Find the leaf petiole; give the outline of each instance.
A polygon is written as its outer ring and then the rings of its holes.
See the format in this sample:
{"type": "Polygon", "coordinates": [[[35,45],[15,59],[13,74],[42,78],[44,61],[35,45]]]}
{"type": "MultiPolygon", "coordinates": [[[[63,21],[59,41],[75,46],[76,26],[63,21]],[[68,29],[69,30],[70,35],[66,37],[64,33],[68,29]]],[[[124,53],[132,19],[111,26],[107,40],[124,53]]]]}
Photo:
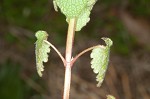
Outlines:
{"type": "Polygon", "coordinates": [[[104,48],[104,46],[102,45],[98,45],[91,47],[84,50],[74,57],[71,62],[71,66],[73,66],[74,62],[81,56],[85,53],[94,49],[95,48],[99,47],[104,48]]]}
{"type": "Polygon", "coordinates": [[[43,41],[48,44],[48,46],[49,44],[51,48],[52,47],[60,57],[65,67],[66,61],[62,55],[57,49],[54,45],[49,42],[45,40],[43,41]]]}

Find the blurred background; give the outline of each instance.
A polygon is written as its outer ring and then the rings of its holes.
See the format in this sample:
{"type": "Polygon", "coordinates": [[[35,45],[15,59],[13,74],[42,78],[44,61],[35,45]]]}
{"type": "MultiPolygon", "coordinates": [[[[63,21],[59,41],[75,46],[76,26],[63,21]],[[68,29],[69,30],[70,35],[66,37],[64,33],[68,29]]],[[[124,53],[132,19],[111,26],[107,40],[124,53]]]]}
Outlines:
{"type": "MultiPolygon", "coordinates": [[[[109,67],[105,78],[104,82],[100,88],[96,87],[95,75],[90,67],[90,53],[87,53],[78,60],[72,70],[72,77],[70,99],[106,99],[106,95],[110,94],[116,97],[116,99],[150,99],[150,0],[98,0],[92,11],[91,15],[91,19],[87,26],[83,28],[80,32],[76,32],[73,51],[74,56],[81,51],[91,46],[99,44],[103,44],[101,37],[108,37],[112,39],[114,43],[111,51],[109,67]]],[[[46,30],[49,34],[49,41],[56,46],[63,55],[65,54],[65,46],[66,38],[67,24],[65,20],[65,16],[60,13],[55,12],[52,4],[52,0],[1,0],[0,3],[0,99],[62,99],[63,90],[64,68],[62,63],[60,59],[56,53],[52,49],[49,58],[49,62],[45,64],[45,69],[43,77],[41,78],[37,75],[35,61],[35,43],[36,39],[34,35],[36,31],[41,30],[46,30]]]]}

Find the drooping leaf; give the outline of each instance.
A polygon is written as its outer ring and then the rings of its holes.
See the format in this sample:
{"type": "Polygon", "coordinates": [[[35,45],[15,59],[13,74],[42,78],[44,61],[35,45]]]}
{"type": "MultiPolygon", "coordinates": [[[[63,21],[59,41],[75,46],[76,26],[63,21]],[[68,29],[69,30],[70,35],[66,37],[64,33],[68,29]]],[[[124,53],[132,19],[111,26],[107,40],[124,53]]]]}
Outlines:
{"type": "Polygon", "coordinates": [[[97,74],[96,78],[96,82],[97,80],[98,82],[97,86],[100,87],[104,79],[108,64],[109,60],[109,54],[111,45],[112,47],[112,43],[111,39],[107,38],[101,38],[105,41],[106,45],[107,46],[100,45],[100,46],[93,49],[91,54],[90,56],[92,59],[91,64],[91,68],[92,68],[94,73],[97,74]]]}
{"type": "Polygon", "coordinates": [[[92,9],[94,4],[95,4],[97,0],[53,0],[54,7],[56,11],[58,11],[57,6],[59,7],[61,11],[66,17],[67,23],[71,18],[75,18],[77,19],[77,23],[75,24],[77,24],[76,29],[76,31],[80,31],[82,27],[83,27],[89,22],[90,18],[89,15],[90,17],[90,13],[92,9]]]}
{"type": "Polygon", "coordinates": [[[45,42],[43,41],[46,40],[47,40],[48,34],[44,31],[39,31],[37,32],[36,32],[35,36],[37,37],[36,46],[35,52],[36,56],[36,63],[37,71],[40,77],[42,76],[42,71],[44,71],[44,69],[43,62],[47,62],[48,60],[48,53],[50,53],[50,45],[49,45],[45,42]]]}

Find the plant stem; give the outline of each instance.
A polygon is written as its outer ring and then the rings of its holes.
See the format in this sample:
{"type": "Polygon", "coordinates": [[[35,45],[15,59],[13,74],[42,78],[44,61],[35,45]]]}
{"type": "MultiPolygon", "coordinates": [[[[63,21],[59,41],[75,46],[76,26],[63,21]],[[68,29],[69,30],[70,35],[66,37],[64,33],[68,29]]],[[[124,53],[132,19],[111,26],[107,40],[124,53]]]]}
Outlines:
{"type": "Polygon", "coordinates": [[[66,47],[66,52],[65,59],[66,57],[65,72],[65,77],[64,86],[64,90],[63,99],[69,99],[70,88],[71,80],[71,64],[72,50],[74,38],[75,29],[76,23],[76,19],[74,18],[75,19],[70,19],[69,22],[68,32],[67,36],[66,47]]]}

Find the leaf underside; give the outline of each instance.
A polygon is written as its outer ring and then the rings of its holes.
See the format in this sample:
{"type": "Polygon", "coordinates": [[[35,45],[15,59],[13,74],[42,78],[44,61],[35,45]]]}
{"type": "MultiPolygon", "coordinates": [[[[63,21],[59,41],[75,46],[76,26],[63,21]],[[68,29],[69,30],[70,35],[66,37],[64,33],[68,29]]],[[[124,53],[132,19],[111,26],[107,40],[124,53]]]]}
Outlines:
{"type": "Polygon", "coordinates": [[[44,31],[38,31],[38,33],[37,31],[35,35],[37,38],[35,50],[36,58],[36,63],[37,71],[40,77],[42,77],[42,71],[44,71],[44,67],[43,62],[47,62],[48,60],[48,53],[50,53],[50,45],[49,45],[45,42],[43,41],[46,40],[47,40],[48,34],[44,31]]]}
{"type": "Polygon", "coordinates": [[[109,58],[110,46],[112,46],[112,41],[108,38],[101,38],[105,41],[106,45],[107,46],[100,45],[100,46],[93,49],[91,54],[90,56],[92,59],[91,64],[91,68],[92,68],[94,73],[97,74],[96,79],[96,81],[98,81],[97,87],[100,87],[104,79],[106,71],[108,66],[109,58]]]}
{"type": "Polygon", "coordinates": [[[77,20],[76,31],[80,31],[82,28],[83,27],[89,22],[90,18],[89,15],[90,17],[90,13],[92,9],[94,4],[95,4],[97,0],[53,0],[55,10],[58,11],[57,6],[59,7],[61,11],[66,17],[67,22],[70,22],[68,21],[72,18],[76,18],[77,20]]]}

